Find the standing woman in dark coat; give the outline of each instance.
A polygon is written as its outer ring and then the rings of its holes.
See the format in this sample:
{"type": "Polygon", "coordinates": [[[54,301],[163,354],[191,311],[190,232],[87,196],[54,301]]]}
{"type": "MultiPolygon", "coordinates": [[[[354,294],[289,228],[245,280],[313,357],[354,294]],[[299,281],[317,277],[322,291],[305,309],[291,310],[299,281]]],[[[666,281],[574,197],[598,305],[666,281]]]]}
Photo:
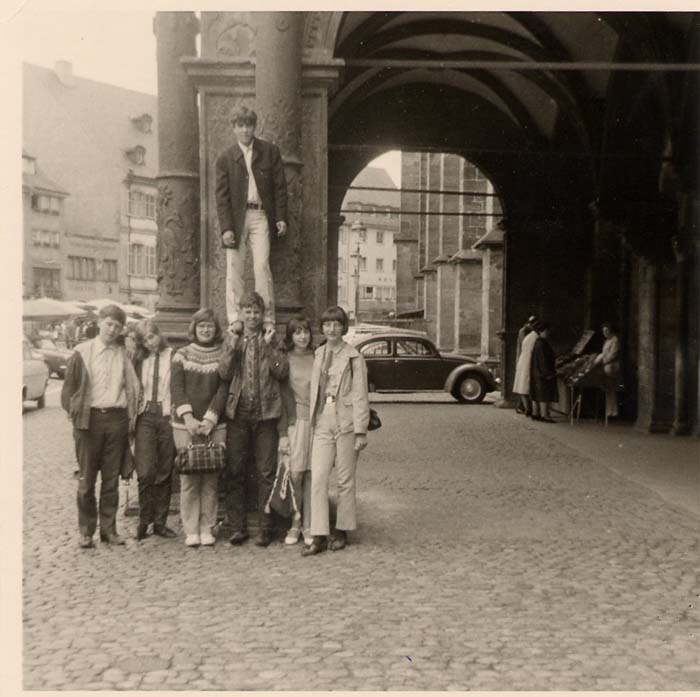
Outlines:
{"type": "Polygon", "coordinates": [[[550,330],[547,322],[541,321],[535,323],[533,330],[539,335],[532,350],[531,365],[531,379],[530,392],[533,404],[533,420],[543,421],[553,423],[549,413],[549,403],[558,400],[556,377],[555,354],[548,340],[550,330]]]}

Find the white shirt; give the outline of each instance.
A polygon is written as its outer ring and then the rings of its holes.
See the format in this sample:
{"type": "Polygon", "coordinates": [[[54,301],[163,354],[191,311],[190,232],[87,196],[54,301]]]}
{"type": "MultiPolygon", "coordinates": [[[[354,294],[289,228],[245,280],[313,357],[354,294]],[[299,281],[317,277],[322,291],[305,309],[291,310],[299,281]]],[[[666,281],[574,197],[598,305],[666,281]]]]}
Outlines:
{"type": "MultiPolygon", "coordinates": [[[[159,366],[157,400],[162,403],[162,412],[164,416],[169,416],[171,409],[170,376],[171,374],[171,361],[172,349],[169,346],[160,353],[159,366]]],[[[152,401],[153,391],[153,382],[155,363],[155,355],[151,353],[143,360],[141,371],[141,380],[143,388],[143,396],[144,402],[148,402],[152,401]]]]}
{"type": "Polygon", "coordinates": [[[113,343],[106,345],[98,335],[94,340],[90,361],[87,367],[90,383],[90,407],[99,408],[127,407],[127,401],[125,387],[125,377],[124,352],[121,347],[113,343]]]}
{"type": "Polygon", "coordinates": [[[257,187],[252,169],[253,143],[255,141],[251,141],[251,145],[247,146],[240,142],[238,143],[243,153],[245,162],[249,177],[248,193],[247,200],[248,203],[261,203],[257,187]]]}

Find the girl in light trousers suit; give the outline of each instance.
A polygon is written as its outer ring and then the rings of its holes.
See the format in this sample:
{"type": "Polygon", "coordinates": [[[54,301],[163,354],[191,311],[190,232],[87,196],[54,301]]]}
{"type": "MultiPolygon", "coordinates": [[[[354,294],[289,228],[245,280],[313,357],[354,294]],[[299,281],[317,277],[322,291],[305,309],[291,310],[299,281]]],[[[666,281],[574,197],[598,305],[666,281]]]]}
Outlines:
{"type": "Polygon", "coordinates": [[[348,316],[342,308],[335,306],[325,310],[320,319],[321,329],[327,342],[316,350],[311,376],[310,407],[312,438],[311,471],[311,524],[312,544],[302,549],[302,556],[315,555],[327,549],[330,530],[328,492],[330,470],[335,464],[338,483],[336,532],[330,544],[331,551],[343,550],[347,543],[347,531],[356,530],[355,472],[359,452],[366,447],[369,412],[366,365],[363,356],[342,338],[348,329],[348,316]]]}

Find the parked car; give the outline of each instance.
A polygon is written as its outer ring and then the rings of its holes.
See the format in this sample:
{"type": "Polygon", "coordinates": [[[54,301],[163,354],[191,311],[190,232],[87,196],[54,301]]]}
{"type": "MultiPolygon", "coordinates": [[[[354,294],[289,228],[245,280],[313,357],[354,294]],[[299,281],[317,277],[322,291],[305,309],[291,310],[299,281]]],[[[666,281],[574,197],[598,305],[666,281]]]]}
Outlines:
{"type": "Polygon", "coordinates": [[[48,367],[50,374],[56,374],[58,378],[64,379],[68,361],[72,355],[72,351],[58,346],[52,339],[44,338],[35,340],[34,345],[35,351],[41,354],[48,367]]]}
{"type": "Polygon", "coordinates": [[[45,392],[49,376],[49,370],[43,359],[35,354],[29,341],[23,339],[23,373],[22,396],[22,403],[29,400],[36,400],[38,409],[45,407],[45,392]]]}
{"type": "Polygon", "coordinates": [[[430,339],[426,337],[396,332],[388,332],[360,338],[352,343],[363,355],[367,363],[369,387],[370,391],[428,391],[445,390],[461,403],[475,404],[482,402],[487,393],[498,389],[498,381],[488,367],[463,356],[447,353],[441,354],[430,339]]]}

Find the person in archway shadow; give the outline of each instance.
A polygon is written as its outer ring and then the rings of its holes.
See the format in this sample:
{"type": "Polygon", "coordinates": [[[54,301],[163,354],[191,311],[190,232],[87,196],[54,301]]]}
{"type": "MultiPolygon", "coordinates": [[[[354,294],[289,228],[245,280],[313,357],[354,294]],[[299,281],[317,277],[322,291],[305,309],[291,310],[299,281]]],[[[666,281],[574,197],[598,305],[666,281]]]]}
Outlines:
{"type": "Polygon", "coordinates": [[[537,321],[537,317],[532,314],[518,332],[516,350],[516,372],[514,381],[513,392],[519,396],[519,403],[516,409],[516,413],[532,416],[532,405],[529,393],[529,374],[531,351],[536,337],[532,336],[526,345],[525,354],[521,362],[521,356],[523,352],[523,345],[527,336],[532,335],[534,323],[537,321]]]}
{"type": "Polygon", "coordinates": [[[549,323],[542,321],[536,321],[533,327],[533,332],[537,337],[533,344],[530,371],[530,392],[533,408],[533,420],[555,423],[550,416],[550,402],[557,401],[556,369],[554,352],[549,342],[550,328],[549,323]]]}
{"type": "Polygon", "coordinates": [[[279,149],[276,145],[255,137],[258,114],[243,105],[232,113],[231,120],[236,142],[219,156],[216,162],[216,204],[222,244],[226,251],[226,305],[228,320],[234,332],[244,331],[241,315],[241,299],[244,292],[244,277],[246,253],[249,245],[252,253],[256,292],[260,294],[265,304],[264,324],[275,324],[275,313],[273,279],[269,261],[272,230],[279,238],[287,233],[287,188],[285,171],[279,149]]]}
{"type": "Polygon", "coordinates": [[[618,415],[617,390],[620,379],[621,372],[620,355],[620,344],[618,336],[613,325],[609,322],[604,322],[601,327],[602,332],[605,339],[601,353],[595,358],[595,364],[602,366],[605,377],[606,417],[616,418],[618,415]]]}

